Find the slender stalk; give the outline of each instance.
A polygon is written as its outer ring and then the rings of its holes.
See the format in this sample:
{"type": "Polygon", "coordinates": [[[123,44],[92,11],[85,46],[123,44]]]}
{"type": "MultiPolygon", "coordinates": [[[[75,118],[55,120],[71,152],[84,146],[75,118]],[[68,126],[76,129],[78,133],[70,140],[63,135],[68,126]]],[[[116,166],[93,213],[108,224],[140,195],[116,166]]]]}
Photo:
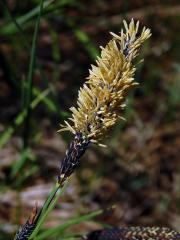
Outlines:
{"type": "Polygon", "coordinates": [[[61,186],[57,183],[56,183],[51,190],[51,191],[48,196],[42,208],[40,213],[40,217],[45,213],[51,203],[57,192],[60,187],[61,186]]]}
{"type": "Polygon", "coordinates": [[[67,183],[63,186],[62,186],[58,183],[56,183],[52,189],[46,201],[43,206],[41,211],[40,212],[40,216],[38,217],[38,221],[36,227],[33,232],[29,239],[35,239],[39,231],[47,217],[50,212],[52,211],[56,204],[60,196],[64,191],[66,187],[67,183]]]}

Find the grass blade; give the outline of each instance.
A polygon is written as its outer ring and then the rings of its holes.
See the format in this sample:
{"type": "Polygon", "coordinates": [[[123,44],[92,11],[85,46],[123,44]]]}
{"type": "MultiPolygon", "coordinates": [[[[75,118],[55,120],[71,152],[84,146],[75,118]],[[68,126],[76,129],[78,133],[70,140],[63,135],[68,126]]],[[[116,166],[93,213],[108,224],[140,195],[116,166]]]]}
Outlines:
{"type": "Polygon", "coordinates": [[[46,219],[48,215],[52,210],[57,202],[59,198],[63,193],[66,187],[67,183],[62,187],[57,183],[56,184],[53,188],[51,192],[42,209],[38,218],[38,222],[36,227],[29,239],[36,239],[36,237],[38,233],[39,232],[41,227],[46,219]]]}
{"type": "MultiPolygon", "coordinates": [[[[46,0],[43,5],[43,9],[46,9],[47,11],[43,13],[45,14],[46,12],[48,13],[57,9],[57,7],[61,7],[67,4],[73,3],[75,1],[73,0],[62,0],[58,2],[59,1],[51,0],[46,0]],[[51,6],[51,5],[53,2],[57,2],[58,3],[54,6],[51,6]]],[[[39,14],[40,10],[40,6],[38,6],[36,7],[27,13],[17,18],[17,22],[19,26],[25,25],[27,27],[29,22],[35,17],[39,14]]],[[[8,35],[16,33],[18,30],[16,26],[15,26],[13,22],[10,22],[0,29],[0,34],[4,35],[8,35]]]]}
{"type": "MultiPolygon", "coordinates": [[[[6,129],[6,131],[1,135],[0,140],[0,148],[2,148],[7,142],[10,138],[14,132],[16,127],[20,126],[24,121],[25,119],[26,113],[24,109],[23,111],[19,113],[19,114],[15,119],[13,124],[14,125],[6,129]]],[[[44,100],[48,94],[49,93],[49,89],[46,90],[39,94],[37,96],[31,103],[31,108],[34,109],[40,102],[44,100]]]]}
{"type": "MultiPolygon", "coordinates": [[[[0,33],[4,35],[16,33],[18,29],[17,30],[17,26],[25,24],[28,20],[29,21],[38,15],[39,15],[39,14],[41,10],[41,6],[38,6],[36,7],[27,13],[21,16],[16,20],[17,24],[14,24],[14,21],[9,23],[10,24],[8,24],[1,28],[0,33]]],[[[48,0],[44,2],[43,7],[43,8],[47,8],[54,0],[48,0]]]]}
{"type": "Polygon", "coordinates": [[[39,234],[36,238],[36,240],[42,240],[51,236],[51,237],[54,236],[62,234],[64,231],[65,230],[70,227],[76,224],[78,224],[82,222],[87,221],[103,213],[103,210],[98,210],[96,211],[83,216],[75,218],[71,220],[70,220],[63,224],[59,226],[51,228],[52,229],[44,230],[43,233],[39,234]]]}
{"type": "Polygon", "coordinates": [[[27,112],[26,117],[24,129],[23,141],[24,145],[24,149],[28,146],[29,140],[30,120],[31,110],[30,106],[32,95],[33,79],[35,66],[36,56],[36,50],[37,40],[40,23],[40,21],[43,9],[43,4],[44,0],[41,0],[40,5],[40,9],[38,17],[36,23],[33,38],[31,51],[30,58],[29,68],[27,80],[27,86],[25,86],[24,90],[26,94],[25,97],[25,111],[27,112]]]}

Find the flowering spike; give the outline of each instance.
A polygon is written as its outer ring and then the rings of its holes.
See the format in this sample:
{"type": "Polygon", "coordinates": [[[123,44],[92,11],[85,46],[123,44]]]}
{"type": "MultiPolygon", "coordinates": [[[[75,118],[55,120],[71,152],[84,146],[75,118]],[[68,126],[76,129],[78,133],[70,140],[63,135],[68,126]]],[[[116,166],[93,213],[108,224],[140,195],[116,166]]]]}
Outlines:
{"type": "Polygon", "coordinates": [[[67,178],[71,176],[71,175],[79,165],[80,159],[85,152],[85,151],[89,144],[89,140],[85,139],[82,135],[82,133],[76,133],[74,140],[71,143],[67,151],[66,150],[66,154],[61,163],[60,170],[58,177],[58,181],[61,186],[62,186],[67,178]]]}
{"type": "Polygon", "coordinates": [[[91,69],[89,71],[89,76],[83,86],[79,91],[77,103],[77,107],[69,108],[72,112],[72,117],[70,118],[71,124],[66,121],[64,126],[61,125],[61,131],[71,131],[73,134],[80,133],[86,138],[93,142],[97,142],[107,135],[108,131],[112,128],[119,118],[119,116],[124,105],[126,95],[129,89],[138,84],[134,82],[134,74],[136,69],[133,61],[139,53],[139,49],[143,42],[151,36],[150,30],[144,27],[140,34],[138,33],[139,25],[139,20],[136,24],[132,18],[132,21],[128,24],[123,20],[125,30],[121,30],[120,35],[112,33],[113,38],[105,47],[101,47],[101,54],[96,61],[96,65],[91,65],[91,69]]]}
{"type": "Polygon", "coordinates": [[[121,227],[119,228],[113,228],[98,230],[90,232],[90,233],[82,238],[84,240],[111,240],[109,239],[116,240],[123,240],[121,239],[132,240],[138,239],[145,240],[149,239],[156,240],[179,240],[180,238],[180,234],[177,232],[168,228],[164,227],[121,227]]]}
{"type": "Polygon", "coordinates": [[[37,203],[36,203],[34,208],[33,208],[29,218],[28,219],[25,224],[21,227],[20,228],[17,233],[14,239],[15,240],[25,240],[29,239],[29,238],[36,226],[37,221],[38,217],[37,207],[37,203]]]}

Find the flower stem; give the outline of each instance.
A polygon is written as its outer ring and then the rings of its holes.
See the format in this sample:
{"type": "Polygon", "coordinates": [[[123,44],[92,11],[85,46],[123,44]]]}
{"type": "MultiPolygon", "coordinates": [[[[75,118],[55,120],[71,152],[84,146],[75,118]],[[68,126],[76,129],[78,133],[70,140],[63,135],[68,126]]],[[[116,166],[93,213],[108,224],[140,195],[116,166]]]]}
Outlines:
{"type": "Polygon", "coordinates": [[[35,239],[39,231],[47,217],[50,212],[52,211],[56,204],[60,196],[64,191],[64,190],[66,187],[67,183],[66,182],[64,186],[62,186],[57,182],[52,189],[39,214],[37,223],[36,227],[32,233],[29,239],[35,239]]]}

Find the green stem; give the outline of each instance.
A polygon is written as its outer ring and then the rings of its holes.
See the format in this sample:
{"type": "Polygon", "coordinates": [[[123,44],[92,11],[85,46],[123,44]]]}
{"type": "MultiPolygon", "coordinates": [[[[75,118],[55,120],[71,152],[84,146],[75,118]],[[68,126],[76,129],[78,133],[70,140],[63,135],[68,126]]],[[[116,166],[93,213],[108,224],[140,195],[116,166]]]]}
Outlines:
{"type": "Polygon", "coordinates": [[[44,211],[45,213],[51,203],[58,190],[60,187],[58,183],[56,183],[53,187],[50,193],[43,206],[41,212],[41,217],[44,213],[44,211]]]}
{"type": "Polygon", "coordinates": [[[65,188],[67,184],[66,183],[63,187],[58,184],[60,183],[56,183],[50,193],[47,199],[44,204],[40,213],[40,217],[39,215],[37,225],[36,227],[29,239],[35,239],[40,229],[47,217],[50,212],[52,211],[56,204],[60,196],[64,191],[65,188]]]}
{"type": "Polygon", "coordinates": [[[25,89],[23,90],[26,92],[25,99],[25,104],[24,108],[25,108],[27,113],[26,118],[24,129],[24,135],[23,139],[24,145],[24,150],[28,145],[29,139],[30,125],[29,127],[31,111],[30,105],[32,96],[33,78],[35,69],[36,55],[37,40],[39,28],[40,26],[40,21],[43,9],[43,4],[44,0],[41,0],[40,5],[40,9],[38,17],[36,23],[33,38],[31,52],[30,58],[29,69],[27,80],[27,85],[25,89]]]}

